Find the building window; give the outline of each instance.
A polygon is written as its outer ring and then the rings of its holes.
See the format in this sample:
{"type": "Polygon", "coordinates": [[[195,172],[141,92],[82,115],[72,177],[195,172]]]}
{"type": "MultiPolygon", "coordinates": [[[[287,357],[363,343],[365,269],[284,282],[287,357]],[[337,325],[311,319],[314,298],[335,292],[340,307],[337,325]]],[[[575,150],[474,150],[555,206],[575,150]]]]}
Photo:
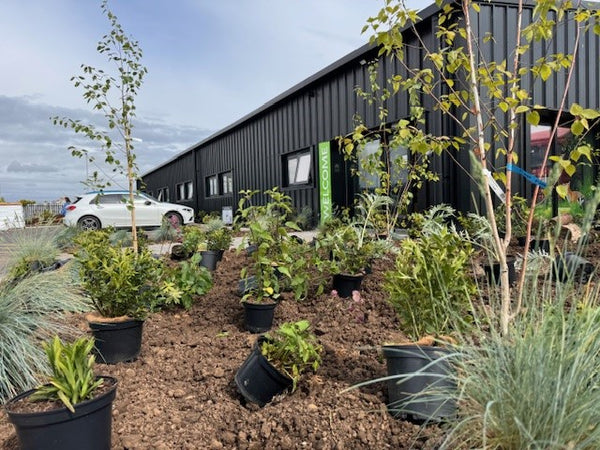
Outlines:
{"type": "Polygon", "coordinates": [[[287,155],[284,160],[287,178],[285,184],[289,186],[292,185],[296,185],[309,184],[311,180],[311,172],[312,160],[310,151],[305,151],[287,155]]]}
{"type": "Polygon", "coordinates": [[[219,191],[218,176],[214,175],[206,178],[206,187],[207,197],[215,196],[219,195],[219,191]]]}
{"type": "Polygon", "coordinates": [[[168,187],[162,187],[164,188],[160,188],[157,193],[157,197],[156,197],[159,202],[168,202],[169,200],[169,191],[168,187]]]}
{"type": "Polygon", "coordinates": [[[187,182],[178,184],[176,188],[177,188],[177,201],[183,201],[192,199],[193,195],[193,182],[189,181],[187,182]]]}
{"type": "Polygon", "coordinates": [[[229,195],[233,194],[233,181],[232,172],[225,172],[221,174],[220,173],[221,184],[221,191],[222,195],[229,195]]]}

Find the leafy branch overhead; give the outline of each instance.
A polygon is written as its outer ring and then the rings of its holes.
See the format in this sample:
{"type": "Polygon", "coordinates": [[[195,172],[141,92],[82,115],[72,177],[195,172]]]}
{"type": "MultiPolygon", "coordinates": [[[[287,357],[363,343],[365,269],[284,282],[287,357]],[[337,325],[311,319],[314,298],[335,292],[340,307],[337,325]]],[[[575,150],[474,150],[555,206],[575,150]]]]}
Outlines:
{"type": "MultiPolygon", "coordinates": [[[[378,58],[391,58],[396,71],[382,84],[374,66],[370,76],[372,93],[358,92],[373,105],[373,93],[379,93],[379,119],[382,129],[410,151],[412,159],[444,154],[448,159],[456,162],[470,180],[476,182],[480,190],[477,207],[484,210],[492,226],[494,253],[498,256],[501,267],[502,304],[501,319],[505,333],[511,319],[519,312],[525,270],[523,268],[514,306],[509,288],[506,255],[512,232],[512,191],[518,184],[513,178],[512,168],[519,163],[525,133],[520,130],[527,125],[540,125],[543,113],[547,124],[549,110],[536,104],[532,93],[540,90],[553,93],[557,105],[550,105],[554,117],[540,167],[545,167],[551,159],[557,169],[550,174],[543,197],[550,198],[553,190],[561,197],[567,196],[568,187],[560,184],[560,174],[573,175],[580,164],[592,161],[594,151],[586,139],[600,116],[600,112],[575,103],[568,105],[569,91],[575,70],[590,63],[579,52],[585,34],[600,35],[600,11],[568,1],[540,0],[533,3],[518,1],[512,7],[514,22],[500,43],[495,35],[482,33],[481,23],[494,5],[468,0],[457,2],[435,1],[439,8],[432,30],[423,26],[417,11],[406,9],[403,1],[387,0],[377,15],[369,18],[362,32],[371,31],[371,43],[379,47],[378,58]],[[569,126],[574,141],[563,155],[549,156],[559,128],[569,126]],[[386,107],[396,95],[406,106],[407,116],[395,124],[388,124],[386,107]],[[494,191],[505,205],[506,234],[500,238],[494,212],[497,202],[494,191]],[[425,119],[427,110],[443,112],[445,131],[431,131],[425,119]],[[562,43],[557,48],[551,44],[560,34],[562,43]],[[464,151],[468,151],[468,159],[458,154],[464,151]],[[552,48],[565,49],[554,52],[552,48]]],[[[370,139],[368,127],[361,123],[341,143],[346,153],[352,153],[370,139]]],[[[536,186],[531,197],[526,237],[530,238],[534,212],[540,186],[536,186]]]]}
{"type": "MultiPolygon", "coordinates": [[[[111,31],[100,39],[96,49],[99,54],[105,56],[112,70],[108,71],[85,64],[81,64],[82,74],[71,78],[75,87],[82,89],[84,100],[91,106],[92,110],[103,114],[106,126],[102,128],[90,123],[85,123],[80,120],[56,116],[51,118],[54,124],[73,130],[76,134],[82,134],[101,149],[104,154],[104,162],[113,167],[112,171],[126,177],[129,189],[129,206],[131,211],[134,249],[137,249],[137,234],[135,224],[135,210],[133,202],[133,194],[138,176],[138,172],[132,134],[134,119],[136,115],[135,101],[148,69],[141,63],[142,51],[137,41],[127,35],[113,13],[108,8],[106,0],[101,3],[101,8],[111,25],[111,31]]],[[[106,180],[96,170],[84,184],[91,187],[101,189],[111,185],[111,180],[106,180]]],[[[75,157],[85,157],[87,161],[94,162],[95,158],[91,154],[93,149],[88,149],[72,146],[68,148],[75,157]]]]}

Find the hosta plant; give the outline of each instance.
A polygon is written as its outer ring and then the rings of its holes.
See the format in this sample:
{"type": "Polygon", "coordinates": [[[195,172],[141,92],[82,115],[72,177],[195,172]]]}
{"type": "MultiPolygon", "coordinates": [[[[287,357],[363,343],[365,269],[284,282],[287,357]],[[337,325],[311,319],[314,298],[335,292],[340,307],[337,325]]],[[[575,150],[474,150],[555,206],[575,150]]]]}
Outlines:
{"type": "Polygon", "coordinates": [[[94,392],[103,382],[103,378],[96,378],[93,369],[96,358],[91,353],[94,343],[94,339],[82,337],[71,343],[63,343],[56,335],[51,341],[42,343],[52,373],[48,383],[37,388],[35,392],[29,398],[34,401],[41,400],[60,400],[71,412],[75,412],[74,405],[82,401],[93,398],[94,392]]]}

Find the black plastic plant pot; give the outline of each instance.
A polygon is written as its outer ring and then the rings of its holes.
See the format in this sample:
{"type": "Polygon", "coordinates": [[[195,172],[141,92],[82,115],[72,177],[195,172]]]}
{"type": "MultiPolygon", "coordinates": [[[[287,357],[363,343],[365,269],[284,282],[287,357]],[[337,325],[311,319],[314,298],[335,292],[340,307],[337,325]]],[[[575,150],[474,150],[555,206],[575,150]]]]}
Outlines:
{"type": "Polygon", "coordinates": [[[181,244],[176,244],[172,246],[171,251],[170,258],[173,260],[182,260],[186,259],[190,257],[189,253],[185,250],[185,247],[181,244]]]}
{"type": "Polygon", "coordinates": [[[456,403],[453,398],[456,387],[450,376],[453,369],[447,358],[442,357],[449,355],[449,350],[439,347],[408,345],[391,345],[383,347],[383,354],[386,359],[388,376],[402,376],[397,379],[387,380],[388,400],[388,410],[394,417],[411,420],[417,422],[440,422],[451,417],[456,414],[456,403]]]}
{"type": "Polygon", "coordinates": [[[572,252],[565,252],[564,255],[558,255],[554,261],[553,270],[554,278],[561,282],[565,282],[571,279],[579,283],[587,283],[593,275],[595,271],[595,267],[591,262],[580,256],[572,252]]]}
{"type": "Polygon", "coordinates": [[[213,271],[216,269],[218,261],[220,260],[219,251],[202,251],[201,254],[202,258],[200,262],[200,266],[206,267],[209,271],[213,271]]]}
{"type": "Polygon", "coordinates": [[[343,298],[351,297],[353,291],[355,290],[359,291],[360,289],[363,278],[363,275],[357,275],[337,274],[333,276],[333,289],[337,291],[339,296],[343,298]]]}
{"type": "Polygon", "coordinates": [[[10,400],[5,406],[9,420],[15,427],[21,450],[109,450],[111,446],[112,405],[116,394],[117,380],[111,377],[103,376],[104,381],[111,384],[108,391],[97,397],[74,405],[75,412],[71,413],[66,407],[40,412],[31,413],[11,412],[11,405],[23,398],[30,396],[36,390],[30,390],[19,395],[10,400]]]}
{"type": "MultiPolygon", "coordinates": [[[[530,239],[529,250],[533,251],[549,253],[550,251],[550,241],[547,239],[530,239]]],[[[517,238],[518,244],[523,247],[525,246],[526,238],[522,236],[517,238]]]]}
{"type": "MultiPolygon", "coordinates": [[[[500,284],[501,280],[501,270],[500,263],[495,263],[491,265],[484,265],[483,267],[489,282],[496,285],[500,284]]],[[[508,272],[509,284],[513,284],[516,280],[515,261],[512,257],[507,259],[508,272]]]]}
{"type": "Polygon", "coordinates": [[[217,253],[217,262],[223,261],[222,260],[225,250],[218,250],[217,253]]]}
{"type": "Polygon", "coordinates": [[[262,406],[271,401],[274,396],[282,393],[293,386],[292,379],[283,374],[274,367],[261,353],[260,346],[263,342],[267,340],[263,335],[257,341],[252,351],[241,366],[236,373],[234,378],[238,389],[244,398],[248,401],[262,406]]]}
{"type": "Polygon", "coordinates": [[[245,329],[253,333],[260,333],[265,332],[271,329],[273,322],[275,309],[278,303],[252,303],[243,301],[245,315],[244,316],[244,321],[245,329]]]}
{"type": "Polygon", "coordinates": [[[94,353],[97,357],[97,361],[108,364],[115,364],[121,362],[127,362],[135,360],[140,354],[141,348],[143,325],[144,321],[135,319],[124,320],[126,321],[112,322],[89,322],[89,326],[95,341],[94,353]]]}

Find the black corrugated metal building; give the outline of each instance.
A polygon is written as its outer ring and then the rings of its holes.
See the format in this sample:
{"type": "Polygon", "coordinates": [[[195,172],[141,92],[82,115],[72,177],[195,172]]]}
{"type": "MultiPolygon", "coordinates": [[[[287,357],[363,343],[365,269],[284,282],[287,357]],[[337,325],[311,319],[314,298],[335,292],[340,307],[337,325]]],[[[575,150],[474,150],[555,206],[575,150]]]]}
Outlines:
{"type": "MultiPolygon", "coordinates": [[[[338,151],[336,137],[352,132],[354,114],[360,115],[369,127],[377,127],[377,109],[356,96],[356,87],[369,88],[368,63],[377,60],[377,50],[367,44],[300,83],[239,120],[167,161],[143,176],[145,190],[162,199],[189,205],[197,210],[218,211],[229,205],[235,211],[241,189],[265,190],[280,185],[292,198],[297,209],[310,207],[316,218],[330,214],[331,205],[346,206],[352,203],[358,184],[338,151]]],[[[440,175],[440,181],[428,184],[417,193],[415,205],[418,210],[437,203],[448,203],[462,210],[481,209],[481,204],[473,205],[473,194],[478,192],[477,188],[457,163],[469,168],[469,152],[463,151],[451,157],[447,155],[434,160],[434,168],[440,175]]],[[[473,15],[473,27],[477,36],[493,35],[494,39],[480,42],[481,52],[496,61],[509,60],[515,48],[516,4],[510,1],[495,0],[480,3],[480,13],[473,15]]],[[[587,108],[598,108],[600,100],[600,79],[597,72],[600,49],[599,37],[589,31],[582,39],[567,105],[575,101],[587,108]]],[[[565,72],[554,75],[543,85],[527,77],[522,86],[533,95],[533,104],[542,105],[551,112],[542,118],[548,125],[552,121],[552,110],[558,109],[561,93],[566,83],[565,72]]],[[[539,44],[525,64],[532,64],[537,58],[549,53],[571,52],[574,23],[559,27],[555,40],[539,44]]],[[[535,137],[541,133],[523,123],[519,133],[519,164],[529,172],[540,173],[536,163],[535,137]]],[[[423,98],[427,114],[427,131],[440,135],[455,135],[458,131],[455,124],[439,111],[434,111],[431,99],[423,98]]],[[[429,49],[439,44],[434,34],[439,8],[433,5],[421,11],[418,29],[429,49]]],[[[413,67],[421,66],[425,59],[410,30],[405,30],[404,39],[407,44],[407,63],[413,67]]],[[[398,95],[388,101],[389,123],[408,117],[408,100],[398,95]]],[[[396,60],[378,58],[380,83],[403,70],[396,60]]],[[[522,178],[515,177],[515,191],[528,196],[532,187],[522,178]]],[[[532,4],[525,7],[524,24],[532,19],[532,4]]]]}

